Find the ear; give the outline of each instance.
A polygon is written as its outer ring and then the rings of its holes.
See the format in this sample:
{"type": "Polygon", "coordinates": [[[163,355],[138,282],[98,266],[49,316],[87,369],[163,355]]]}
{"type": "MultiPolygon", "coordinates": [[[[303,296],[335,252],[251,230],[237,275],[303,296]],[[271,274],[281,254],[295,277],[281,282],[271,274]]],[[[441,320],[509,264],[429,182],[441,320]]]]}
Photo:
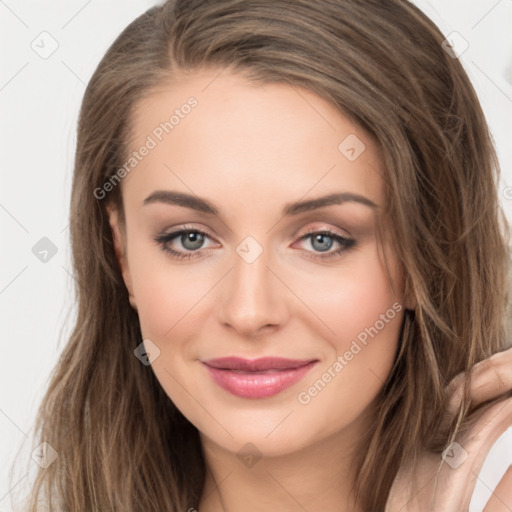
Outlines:
{"type": "Polygon", "coordinates": [[[417,301],[412,289],[411,289],[407,292],[406,290],[404,297],[404,305],[405,309],[414,311],[415,310],[417,305],[417,301]]]}
{"type": "Polygon", "coordinates": [[[413,295],[412,293],[407,296],[406,297],[405,304],[405,308],[408,310],[412,310],[412,311],[416,309],[417,303],[416,299],[413,295]]]}
{"type": "Polygon", "coordinates": [[[126,237],[119,218],[119,213],[113,205],[109,204],[106,207],[112,232],[112,236],[113,240],[115,253],[125,285],[128,291],[130,303],[135,310],[137,310],[135,299],[133,292],[132,282],[128,262],[126,251],[126,237]]]}

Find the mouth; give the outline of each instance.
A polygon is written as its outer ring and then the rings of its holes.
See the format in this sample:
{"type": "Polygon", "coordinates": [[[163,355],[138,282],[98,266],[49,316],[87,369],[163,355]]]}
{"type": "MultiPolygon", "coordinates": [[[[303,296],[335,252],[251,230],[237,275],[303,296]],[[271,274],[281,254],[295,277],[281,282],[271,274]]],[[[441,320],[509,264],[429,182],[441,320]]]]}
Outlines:
{"type": "Polygon", "coordinates": [[[302,379],[311,368],[317,364],[319,360],[297,360],[269,357],[251,360],[235,357],[219,358],[202,361],[213,381],[223,389],[236,396],[247,398],[263,398],[273,396],[290,387],[302,379]]]}

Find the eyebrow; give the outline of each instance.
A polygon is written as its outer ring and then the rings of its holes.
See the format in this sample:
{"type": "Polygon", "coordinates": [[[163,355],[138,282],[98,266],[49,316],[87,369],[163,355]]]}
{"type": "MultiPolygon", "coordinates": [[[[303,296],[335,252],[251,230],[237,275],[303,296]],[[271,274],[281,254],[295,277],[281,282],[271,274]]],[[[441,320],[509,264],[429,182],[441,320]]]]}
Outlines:
{"type": "MultiPolygon", "coordinates": [[[[289,203],[284,206],[282,213],[283,216],[293,216],[301,213],[318,209],[325,206],[342,204],[352,202],[358,203],[371,208],[378,208],[377,204],[366,197],[358,194],[346,192],[342,192],[328,195],[314,199],[289,203]]],[[[149,204],[158,203],[181,206],[208,214],[213,215],[218,215],[219,211],[215,206],[206,200],[193,195],[181,192],[161,190],[157,190],[150,194],[143,202],[144,206],[149,204]]]]}

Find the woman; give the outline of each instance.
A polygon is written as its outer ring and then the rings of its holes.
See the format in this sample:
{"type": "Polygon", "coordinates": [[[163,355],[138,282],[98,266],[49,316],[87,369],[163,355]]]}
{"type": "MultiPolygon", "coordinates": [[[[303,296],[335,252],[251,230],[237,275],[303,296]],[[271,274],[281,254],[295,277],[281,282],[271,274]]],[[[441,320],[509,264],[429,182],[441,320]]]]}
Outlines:
{"type": "MultiPolygon", "coordinates": [[[[29,510],[42,498],[49,510],[187,510],[466,511],[478,472],[493,442],[512,424],[511,355],[504,327],[507,299],[508,232],[497,199],[498,164],[480,104],[461,63],[443,48],[444,36],[426,16],[406,1],[302,0],[174,1],[152,8],[127,27],[104,56],[86,90],[80,116],[71,206],[71,229],[78,307],[76,326],[58,364],[38,416],[38,436],[59,454],[37,477],[29,510]]],[[[509,470],[485,510],[511,505],[509,470]]]]}

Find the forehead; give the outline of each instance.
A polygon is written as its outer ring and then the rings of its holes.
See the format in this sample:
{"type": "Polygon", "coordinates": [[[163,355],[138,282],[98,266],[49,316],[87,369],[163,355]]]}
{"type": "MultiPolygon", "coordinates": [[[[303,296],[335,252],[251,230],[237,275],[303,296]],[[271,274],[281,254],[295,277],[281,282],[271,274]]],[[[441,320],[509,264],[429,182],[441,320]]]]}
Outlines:
{"type": "Polygon", "coordinates": [[[304,197],[314,197],[335,191],[351,192],[365,195],[378,204],[383,203],[383,164],[377,145],[368,133],[345,117],[334,106],[311,91],[286,83],[255,84],[238,74],[217,69],[198,71],[159,86],[154,92],[137,103],[133,113],[129,151],[139,153],[144,146],[150,148],[142,158],[138,155],[136,165],[122,184],[125,201],[140,201],[154,190],[167,187],[226,200],[277,202],[286,202],[304,197]]]}

